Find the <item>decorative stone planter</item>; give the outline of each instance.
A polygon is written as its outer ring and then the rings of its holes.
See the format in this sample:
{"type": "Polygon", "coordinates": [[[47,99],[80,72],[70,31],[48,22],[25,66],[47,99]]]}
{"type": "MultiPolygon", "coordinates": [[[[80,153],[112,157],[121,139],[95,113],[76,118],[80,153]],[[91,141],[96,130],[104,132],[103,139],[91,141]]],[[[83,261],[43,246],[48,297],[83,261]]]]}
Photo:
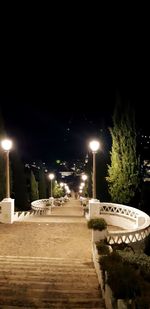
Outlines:
{"type": "Polygon", "coordinates": [[[101,231],[92,229],[92,240],[93,244],[95,242],[97,242],[106,238],[108,233],[108,231],[109,230],[105,229],[101,231]]]}

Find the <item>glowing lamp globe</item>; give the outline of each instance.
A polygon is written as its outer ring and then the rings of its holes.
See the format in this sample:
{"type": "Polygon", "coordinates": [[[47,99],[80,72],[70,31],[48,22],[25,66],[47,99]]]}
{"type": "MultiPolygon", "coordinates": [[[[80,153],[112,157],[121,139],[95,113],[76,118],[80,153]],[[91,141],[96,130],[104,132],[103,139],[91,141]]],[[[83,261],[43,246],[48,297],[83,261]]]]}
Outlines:
{"type": "Polygon", "coordinates": [[[51,180],[53,180],[55,176],[53,176],[55,175],[51,173],[52,174],[49,174],[50,181],[51,180]]]}
{"type": "Polygon", "coordinates": [[[89,146],[92,151],[93,152],[97,152],[100,147],[100,143],[98,141],[94,140],[90,142],[89,145],[89,146]]]}
{"type": "Polygon", "coordinates": [[[82,180],[85,181],[87,180],[87,175],[82,175],[82,180]]]}
{"type": "Polygon", "coordinates": [[[9,151],[12,147],[12,141],[8,139],[4,139],[6,140],[2,140],[1,144],[2,148],[6,151],[9,151]]]}

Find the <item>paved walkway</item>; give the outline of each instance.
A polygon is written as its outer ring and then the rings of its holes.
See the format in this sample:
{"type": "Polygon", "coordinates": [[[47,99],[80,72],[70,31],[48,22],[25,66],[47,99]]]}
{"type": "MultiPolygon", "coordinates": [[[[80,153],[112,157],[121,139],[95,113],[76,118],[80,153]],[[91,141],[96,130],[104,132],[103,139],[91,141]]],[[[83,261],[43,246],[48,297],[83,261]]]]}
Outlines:
{"type": "Polygon", "coordinates": [[[16,256],[25,256],[57,258],[70,258],[75,259],[80,258],[87,259],[91,259],[91,231],[87,227],[87,222],[83,215],[82,208],[79,201],[71,199],[66,206],[59,207],[53,208],[52,212],[52,216],[35,216],[30,218],[25,222],[16,222],[12,225],[8,224],[0,224],[0,235],[1,233],[0,241],[1,255],[16,256]]]}
{"type": "Polygon", "coordinates": [[[87,227],[87,222],[83,215],[82,208],[79,201],[71,199],[65,206],[53,208],[51,216],[36,216],[32,217],[33,222],[17,222],[13,224],[0,224],[0,246],[1,250],[0,255],[0,308],[34,308],[59,308],[64,309],[87,308],[104,309],[104,304],[95,269],[92,261],[91,238],[91,231],[87,227]]]}

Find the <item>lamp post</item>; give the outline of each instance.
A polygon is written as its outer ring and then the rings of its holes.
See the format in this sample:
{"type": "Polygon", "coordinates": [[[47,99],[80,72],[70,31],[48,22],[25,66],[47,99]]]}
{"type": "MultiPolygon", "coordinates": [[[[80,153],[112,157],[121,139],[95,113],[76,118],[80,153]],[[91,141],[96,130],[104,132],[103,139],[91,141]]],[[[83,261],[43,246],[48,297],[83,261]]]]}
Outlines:
{"type": "Polygon", "coordinates": [[[95,199],[96,199],[96,154],[100,146],[100,143],[98,141],[94,140],[90,142],[89,145],[90,149],[92,150],[93,156],[93,187],[92,198],[95,199]]]}
{"type": "Polygon", "coordinates": [[[52,181],[54,178],[55,177],[53,173],[51,173],[50,172],[49,177],[51,181],[51,199],[52,197],[52,181]]]}
{"type": "Polygon", "coordinates": [[[1,145],[4,150],[6,154],[6,198],[10,198],[10,177],[9,162],[9,152],[12,147],[12,141],[8,139],[5,139],[1,141],[1,145]]]}

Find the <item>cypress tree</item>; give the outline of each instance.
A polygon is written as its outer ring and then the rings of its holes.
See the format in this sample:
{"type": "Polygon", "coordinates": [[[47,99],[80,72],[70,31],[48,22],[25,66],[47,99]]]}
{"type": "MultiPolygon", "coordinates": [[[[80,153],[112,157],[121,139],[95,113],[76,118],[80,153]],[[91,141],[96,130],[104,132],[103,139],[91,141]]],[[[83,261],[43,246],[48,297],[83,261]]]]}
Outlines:
{"type": "Polygon", "coordinates": [[[131,203],[133,199],[138,188],[139,182],[139,163],[137,158],[136,149],[136,139],[135,120],[134,113],[132,109],[129,105],[123,108],[120,104],[117,104],[114,112],[113,119],[113,128],[110,129],[112,140],[112,149],[110,154],[111,156],[111,163],[108,167],[108,177],[106,178],[108,182],[109,190],[112,202],[120,203],[125,204],[131,203]]]}
{"type": "MultiPolygon", "coordinates": [[[[5,196],[6,190],[6,186],[5,182],[6,184],[5,171],[5,167],[4,152],[1,148],[0,146],[0,202],[5,196]]],[[[5,133],[3,121],[1,114],[1,111],[0,114],[0,143],[1,141],[5,136],[5,133]]]]}
{"type": "Polygon", "coordinates": [[[33,201],[39,199],[38,184],[38,183],[35,178],[33,171],[31,171],[30,179],[31,177],[30,181],[31,187],[30,186],[31,190],[31,201],[33,201]]]}
{"type": "Polygon", "coordinates": [[[46,184],[45,173],[42,165],[40,166],[39,177],[39,199],[45,199],[47,195],[46,184]]]}
{"type": "Polygon", "coordinates": [[[18,210],[27,210],[29,206],[28,199],[27,190],[27,186],[25,174],[23,163],[21,161],[20,157],[15,153],[12,157],[12,164],[13,182],[13,193],[15,200],[15,206],[16,206],[18,210]]]}

